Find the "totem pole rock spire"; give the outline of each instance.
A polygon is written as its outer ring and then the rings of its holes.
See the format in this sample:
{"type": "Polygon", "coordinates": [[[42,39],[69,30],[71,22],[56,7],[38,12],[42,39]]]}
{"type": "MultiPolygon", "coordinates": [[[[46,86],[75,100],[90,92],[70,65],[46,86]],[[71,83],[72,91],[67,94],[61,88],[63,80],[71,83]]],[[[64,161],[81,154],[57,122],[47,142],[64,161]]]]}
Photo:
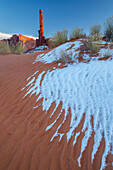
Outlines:
{"type": "Polygon", "coordinates": [[[43,38],[44,35],[43,22],[43,11],[44,10],[40,9],[40,34],[41,32],[43,38]]]}
{"type": "Polygon", "coordinates": [[[36,39],[36,44],[37,48],[39,46],[45,45],[48,45],[48,40],[50,39],[46,39],[44,35],[43,22],[43,10],[41,9],[39,10],[40,20],[40,30],[38,31],[39,33],[39,39],[36,39]]]}

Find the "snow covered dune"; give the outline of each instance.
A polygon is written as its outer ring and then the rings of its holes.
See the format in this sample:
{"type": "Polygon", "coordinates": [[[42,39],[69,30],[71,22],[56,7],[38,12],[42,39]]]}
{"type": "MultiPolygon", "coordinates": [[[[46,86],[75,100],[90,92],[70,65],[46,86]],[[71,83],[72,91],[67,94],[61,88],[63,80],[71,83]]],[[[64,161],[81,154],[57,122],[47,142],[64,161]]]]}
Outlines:
{"type": "Polygon", "coordinates": [[[53,116],[55,111],[61,102],[63,103],[61,113],[60,111],[59,115],[53,123],[47,126],[46,131],[50,130],[58,120],[64,109],[65,113],[64,119],[57,129],[50,141],[54,141],[53,140],[55,136],[60,136],[59,142],[65,133],[59,133],[59,130],[66,121],[66,116],[67,118],[69,108],[71,109],[71,113],[70,130],[66,134],[67,138],[67,142],[70,140],[74,133],[74,130],[78,127],[83,117],[84,112],[85,114],[85,121],[82,130],[75,135],[75,140],[73,141],[73,145],[76,145],[76,141],[77,137],[82,133],[80,132],[85,132],[85,135],[82,140],[81,151],[78,161],[79,166],[81,166],[81,162],[82,154],[86,147],[91,136],[93,131],[95,132],[94,138],[94,142],[92,154],[92,162],[93,162],[95,155],[98,150],[101,141],[104,134],[105,144],[105,149],[102,158],[101,166],[101,170],[106,167],[105,160],[106,162],[106,157],[109,153],[113,154],[113,61],[93,61],[88,64],[83,63],[68,65],[66,68],[58,69],[52,71],[48,71],[44,76],[42,83],[40,83],[43,72],[37,77],[36,82],[34,77],[30,84],[31,88],[28,90],[26,95],[30,93],[31,95],[34,94],[39,95],[37,102],[41,98],[43,98],[43,110],[48,111],[54,101],[56,103],[56,107],[52,114],[51,114],[50,118],[53,116]],[[93,124],[92,126],[91,119],[93,115],[93,124]]]}
{"type": "MultiPolygon", "coordinates": [[[[26,97],[29,93],[31,97],[34,93],[37,97],[37,103],[41,99],[43,99],[42,106],[44,110],[48,111],[54,102],[57,104],[50,116],[50,120],[55,115],[55,111],[59,106],[62,102],[62,108],[55,120],[51,123],[47,125],[46,132],[51,130],[59,120],[60,116],[65,112],[64,118],[57,128],[50,141],[51,142],[56,138],[54,137],[59,137],[59,142],[65,135],[68,143],[74,135],[73,146],[76,146],[78,136],[84,133],[84,137],[82,138],[80,155],[77,160],[80,168],[81,166],[81,161],[83,153],[88,145],[88,142],[92,136],[94,141],[93,147],[91,155],[91,162],[93,163],[96,154],[100,146],[100,144],[104,137],[105,143],[104,152],[102,153],[102,157],[100,170],[104,169],[107,165],[106,162],[106,158],[109,153],[113,156],[113,60],[99,61],[98,56],[92,59],[89,63],[80,63],[76,62],[72,64],[65,65],[65,67],[61,68],[54,68],[50,70],[41,72],[37,78],[33,74],[25,88],[27,92],[26,93],[26,97]],[[70,127],[68,132],[62,131],[62,134],[60,130],[65,123],[66,125],[67,117],[69,114],[69,108],[71,111],[70,127]],[[84,115],[85,112],[85,120],[82,129],[75,133],[76,128],[80,125],[84,115]],[[93,116],[93,122],[91,121],[93,116]]],[[[74,56],[75,54],[78,56],[80,45],[81,47],[82,41],[77,41],[73,42],[68,42],[58,47],[46,54],[40,54],[37,58],[34,63],[40,61],[46,63],[51,63],[55,60],[56,56],[60,57],[59,56],[61,49],[65,50],[69,53],[70,47],[74,56]]],[[[101,49],[98,55],[101,55],[103,49],[101,49]]],[[[34,107],[38,109],[38,106],[34,107]]]]}

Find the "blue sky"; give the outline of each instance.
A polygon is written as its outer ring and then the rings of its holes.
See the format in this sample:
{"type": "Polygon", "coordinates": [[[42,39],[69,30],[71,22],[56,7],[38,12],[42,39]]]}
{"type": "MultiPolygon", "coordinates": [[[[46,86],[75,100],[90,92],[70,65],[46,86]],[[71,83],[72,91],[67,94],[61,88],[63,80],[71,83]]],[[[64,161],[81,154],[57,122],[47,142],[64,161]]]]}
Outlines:
{"type": "Polygon", "coordinates": [[[103,25],[107,18],[113,15],[113,0],[56,0],[58,1],[50,0],[0,0],[0,32],[7,33],[19,33],[23,34],[28,35],[38,36],[39,22],[39,9],[43,9],[44,19],[44,28],[45,36],[48,37],[52,36],[56,31],[61,30],[65,28],[69,30],[69,31],[73,28],[78,26],[83,27],[86,32],[88,32],[91,25],[96,24],[101,24],[103,25]]]}

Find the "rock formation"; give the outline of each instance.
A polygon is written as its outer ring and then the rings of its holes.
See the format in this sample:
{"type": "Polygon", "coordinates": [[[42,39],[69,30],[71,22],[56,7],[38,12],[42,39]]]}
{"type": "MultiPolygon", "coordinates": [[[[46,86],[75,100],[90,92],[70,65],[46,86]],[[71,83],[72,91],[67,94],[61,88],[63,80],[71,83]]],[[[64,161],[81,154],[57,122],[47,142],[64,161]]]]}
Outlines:
{"type": "Polygon", "coordinates": [[[40,9],[40,33],[42,36],[43,37],[44,37],[44,33],[43,24],[43,11],[44,10],[40,9]]]}
{"type": "Polygon", "coordinates": [[[15,34],[9,39],[8,38],[8,42],[14,46],[16,46],[16,44],[20,41],[22,40],[19,40],[19,36],[15,34]]]}
{"type": "Polygon", "coordinates": [[[2,41],[6,42],[10,42],[8,43],[15,47],[17,44],[17,43],[22,42],[23,45],[26,52],[35,48],[36,46],[36,40],[32,38],[27,37],[20,34],[18,35],[14,34],[11,38],[7,39],[3,39],[2,41]]]}
{"type": "Polygon", "coordinates": [[[43,11],[44,10],[40,9],[40,30],[38,31],[39,33],[39,39],[36,39],[36,44],[37,48],[39,46],[45,45],[48,45],[48,39],[45,39],[43,25],[43,11]]]}
{"type": "Polygon", "coordinates": [[[26,51],[28,51],[34,49],[36,46],[36,40],[32,38],[27,37],[20,34],[19,35],[19,41],[20,39],[23,43],[25,50],[26,51]]]}

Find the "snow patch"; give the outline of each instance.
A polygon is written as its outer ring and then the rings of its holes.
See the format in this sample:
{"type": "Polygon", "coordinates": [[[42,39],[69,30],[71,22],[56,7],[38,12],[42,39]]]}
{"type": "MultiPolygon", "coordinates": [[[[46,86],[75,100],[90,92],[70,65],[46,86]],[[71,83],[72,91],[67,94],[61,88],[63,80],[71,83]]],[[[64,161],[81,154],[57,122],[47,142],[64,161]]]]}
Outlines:
{"type": "MultiPolygon", "coordinates": [[[[56,106],[50,117],[50,118],[54,115],[57,108],[62,101],[62,108],[59,114],[54,122],[47,126],[46,131],[51,130],[53,126],[57,123],[61,115],[63,110],[65,110],[64,118],[63,120],[56,130],[50,141],[52,142],[55,137],[59,136],[59,142],[64,135],[68,136],[67,137],[67,143],[71,139],[73,135],[75,135],[73,145],[75,145],[77,141],[78,136],[84,131],[84,136],[82,140],[81,147],[81,152],[79,156],[78,161],[79,167],[81,164],[82,154],[86,148],[86,147],[91,136],[93,131],[95,132],[93,149],[91,157],[92,163],[94,159],[104,135],[105,144],[105,148],[104,152],[102,156],[101,166],[100,170],[104,169],[107,165],[106,164],[106,157],[109,153],[113,154],[113,60],[109,61],[101,61],[95,60],[97,61],[91,61],[90,63],[68,64],[67,67],[61,69],[59,68],[51,71],[45,72],[45,71],[40,74],[35,81],[34,77],[25,87],[31,86],[27,90],[26,95],[30,94],[31,97],[34,94],[39,96],[37,100],[43,98],[42,106],[44,110],[48,111],[54,101],[56,104],[56,106]],[[71,115],[70,128],[67,133],[60,133],[59,129],[65,124],[69,109],[69,107],[71,111],[71,115]],[[83,125],[82,130],[74,134],[75,129],[77,128],[81,121],[85,112],[85,120],[83,125]],[[91,119],[93,115],[93,121],[94,127],[92,126],[91,119]],[[44,77],[42,81],[42,76],[44,77]],[[110,150],[112,146],[112,151],[110,150]]],[[[73,44],[70,42],[60,46],[48,53],[46,55],[42,54],[37,57],[37,61],[42,61],[46,63],[50,63],[55,60],[54,53],[57,53],[57,57],[62,48],[66,50],[68,48],[73,44]]],[[[77,45],[73,46],[74,50],[80,46],[81,42],[78,41],[77,45]]],[[[84,56],[87,60],[89,55],[84,56]]],[[[99,52],[102,53],[102,50],[99,52]]]]}
{"type": "Polygon", "coordinates": [[[48,50],[49,49],[48,46],[43,46],[45,45],[37,47],[36,48],[26,53],[26,54],[38,52],[44,51],[45,49],[48,50]]]}
{"type": "Polygon", "coordinates": [[[40,61],[41,61],[45,63],[50,63],[54,61],[56,61],[56,59],[59,59],[61,55],[61,50],[66,51],[68,55],[71,51],[72,55],[72,59],[75,59],[75,55],[78,56],[79,52],[80,51],[76,51],[82,44],[82,42],[80,41],[77,41],[73,42],[68,42],[57,47],[53,50],[44,55],[43,53],[43,57],[40,57],[40,55],[38,55],[35,61],[35,62],[40,61]],[[71,48],[72,45],[73,44],[75,45],[71,48]],[[70,48],[72,49],[68,50],[70,48]]]}

